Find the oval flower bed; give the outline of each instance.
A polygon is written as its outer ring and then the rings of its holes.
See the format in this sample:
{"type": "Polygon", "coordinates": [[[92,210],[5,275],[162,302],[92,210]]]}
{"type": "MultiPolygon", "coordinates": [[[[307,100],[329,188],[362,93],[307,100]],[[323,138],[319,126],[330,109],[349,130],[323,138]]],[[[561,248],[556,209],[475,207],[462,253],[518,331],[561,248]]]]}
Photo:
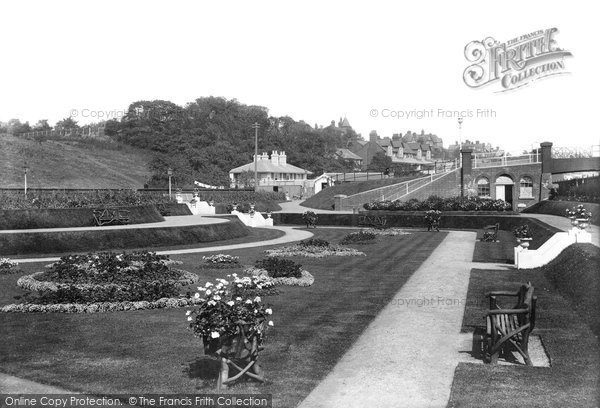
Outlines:
{"type": "Polygon", "coordinates": [[[410,235],[411,233],[403,230],[399,228],[389,228],[381,229],[369,228],[364,231],[367,233],[384,236],[393,236],[410,235]]]}
{"type": "Polygon", "coordinates": [[[280,256],[284,257],[297,256],[320,258],[328,256],[366,256],[366,254],[355,249],[339,245],[331,244],[325,240],[313,239],[309,239],[311,240],[303,241],[298,244],[267,250],[264,252],[271,257],[276,257],[280,256]]]}
{"type": "Polygon", "coordinates": [[[222,253],[210,256],[202,256],[203,263],[199,264],[198,268],[219,269],[223,269],[238,268],[242,266],[239,262],[239,257],[223,254],[222,253]]]}
{"type": "Polygon", "coordinates": [[[314,283],[314,276],[306,270],[302,269],[299,277],[276,277],[276,278],[269,276],[268,270],[252,267],[250,267],[246,269],[245,268],[244,273],[259,277],[266,279],[276,285],[299,286],[303,287],[310,286],[314,283]]]}
{"type": "Polygon", "coordinates": [[[341,244],[363,244],[374,243],[377,237],[376,233],[365,230],[359,230],[361,231],[349,233],[342,239],[341,244]]]}
{"type": "Polygon", "coordinates": [[[45,271],[23,276],[18,280],[17,285],[32,292],[24,296],[25,303],[9,305],[0,309],[5,312],[99,312],[167,307],[182,307],[194,304],[194,300],[180,295],[179,290],[183,287],[197,282],[198,276],[189,272],[168,267],[169,261],[167,257],[145,252],[137,252],[128,254],[102,253],[64,257],[45,271]]]}
{"type": "Polygon", "coordinates": [[[305,286],[311,286],[314,282],[314,277],[307,271],[302,269],[301,265],[296,263],[291,260],[275,257],[269,257],[255,262],[255,267],[246,269],[244,272],[251,275],[263,277],[276,285],[305,286]]]}

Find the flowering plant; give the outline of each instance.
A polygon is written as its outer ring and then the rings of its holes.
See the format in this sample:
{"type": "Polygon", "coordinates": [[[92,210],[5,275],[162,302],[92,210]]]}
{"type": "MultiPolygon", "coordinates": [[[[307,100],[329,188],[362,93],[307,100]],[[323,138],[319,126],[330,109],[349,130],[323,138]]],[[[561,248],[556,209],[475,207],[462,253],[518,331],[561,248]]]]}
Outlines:
{"type": "Polygon", "coordinates": [[[217,283],[207,282],[204,287],[198,287],[198,291],[193,297],[198,300],[199,304],[197,308],[186,312],[187,320],[195,336],[202,338],[205,346],[209,352],[217,352],[223,344],[233,341],[234,337],[240,333],[240,325],[244,325],[244,334],[257,337],[258,344],[262,343],[267,326],[273,326],[273,322],[269,319],[272,312],[271,308],[263,304],[260,296],[250,297],[245,298],[236,294],[236,290],[259,285],[254,277],[246,279],[232,275],[234,278],[233,282],[223,279],[216,279],[217,283]]]}
{"type": "Polygon", "coordinates": [[[518,227],[513,230],[513,235],[518,239],[523,239],[532,238],[533,236],[527,224],[525,224],[519,227],[518,227]]]}
{"type": "Polygon", "coordinates": [[[439,232],[439,223],[441,219],[441,211],[437,210],[429,210],[425,212],[424,218],[428,226],[428,231],[434,229],[439,232]]]}
{"type": "Polygon", "coordinates": [[[315,228],[316,228],[316,225],[318,217],[316,213],[312,211],[306,211],[302,214],[302,218],[308,229],[311,226],[315,228]]]}
{"type": "Polygon", "coordinates": [[[568,208],[566,211],[567,217],[573,219],[584,219],[589,220],[590,217],[591,219],[592,214],[591,212],[585,209],[583,205],[579,204],[576,208],[569,210],[568,208]]]}
{"type": "Polygon", "coordinates": [[[18,263],[14,261],[12,261],[8,258],[0,258],[0,269],[9,269],[18,266],[18,263]]]}
{"type": "Polygon", "coordinates": [[[209,263],[230,263],[228,264],[235,263],[239,263],[239,257],[223,254],[215,254],[217,255],[207,256],[203,256],[202,258],[204,262],[209,263]]]}

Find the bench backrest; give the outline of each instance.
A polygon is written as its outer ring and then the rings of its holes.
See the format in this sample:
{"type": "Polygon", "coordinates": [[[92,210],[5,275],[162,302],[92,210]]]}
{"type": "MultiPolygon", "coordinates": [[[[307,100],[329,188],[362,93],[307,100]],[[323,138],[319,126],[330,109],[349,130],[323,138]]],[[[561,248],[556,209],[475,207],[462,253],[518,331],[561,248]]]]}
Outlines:
{"type": "Polygon", "coordinates": [[[530,330],[533,330],[535,323],[535,315],[536,303],[537,299],[534,295],[534,288],[529,281],[526,285],[522,285],[518,293],[518,300],[515,309],[529,309],[529,313],[523,316],[523,315],[519,317],[519,321],[520,325],[530,323],[530,330]]]}

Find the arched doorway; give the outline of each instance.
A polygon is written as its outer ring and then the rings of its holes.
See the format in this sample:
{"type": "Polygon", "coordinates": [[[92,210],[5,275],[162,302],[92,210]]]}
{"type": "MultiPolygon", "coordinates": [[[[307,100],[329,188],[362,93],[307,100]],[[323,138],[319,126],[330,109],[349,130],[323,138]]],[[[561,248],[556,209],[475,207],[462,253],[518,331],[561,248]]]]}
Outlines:
{"type": "Polygon", "coordinates": [[[495,187],[496,199],[500,199],[512,205],[513,203],[513,191],[514,181],[510,176],[506,175],[501,175],[496,179],[495,183],[495,187]]]}

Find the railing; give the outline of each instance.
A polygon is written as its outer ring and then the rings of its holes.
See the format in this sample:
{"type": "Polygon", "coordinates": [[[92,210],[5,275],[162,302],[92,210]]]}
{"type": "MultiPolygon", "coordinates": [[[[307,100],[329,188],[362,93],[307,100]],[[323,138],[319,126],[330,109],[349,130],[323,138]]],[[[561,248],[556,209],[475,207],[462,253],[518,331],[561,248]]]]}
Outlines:
{"type": "Polygon", "coordinates": [[[341,206],[344,208],[350,208],[359,207],[368,202],[376,200],[397,200],[435,181],[452,173],[458,169],[449,172],[439,173],[403,182],[366,191],[349,196],[341,200],[341,206]]]}
{"type": "Polygon", "coordinates": [[[537,163],[541,163],[541,153],[535,153],[516,155],[505,154],[500,157],[493,153],[473,153],[473,168],[504,167],[502,166],[520,165],[537,163]]]}
{"type": "Polygon", "coordinates": [[[330,174],[330,177],[336,182],[354,182],[372,180],[387,178],[388,176],[381,172],[354,172],[350,173],[338,173],[330,174]]]}
{"type": "Polygon", "coordinates": [[[600,145],[593,145],[589,146],[552,146],[551,157],[554,158],[583,158],[600,157],[600,145]]]}

